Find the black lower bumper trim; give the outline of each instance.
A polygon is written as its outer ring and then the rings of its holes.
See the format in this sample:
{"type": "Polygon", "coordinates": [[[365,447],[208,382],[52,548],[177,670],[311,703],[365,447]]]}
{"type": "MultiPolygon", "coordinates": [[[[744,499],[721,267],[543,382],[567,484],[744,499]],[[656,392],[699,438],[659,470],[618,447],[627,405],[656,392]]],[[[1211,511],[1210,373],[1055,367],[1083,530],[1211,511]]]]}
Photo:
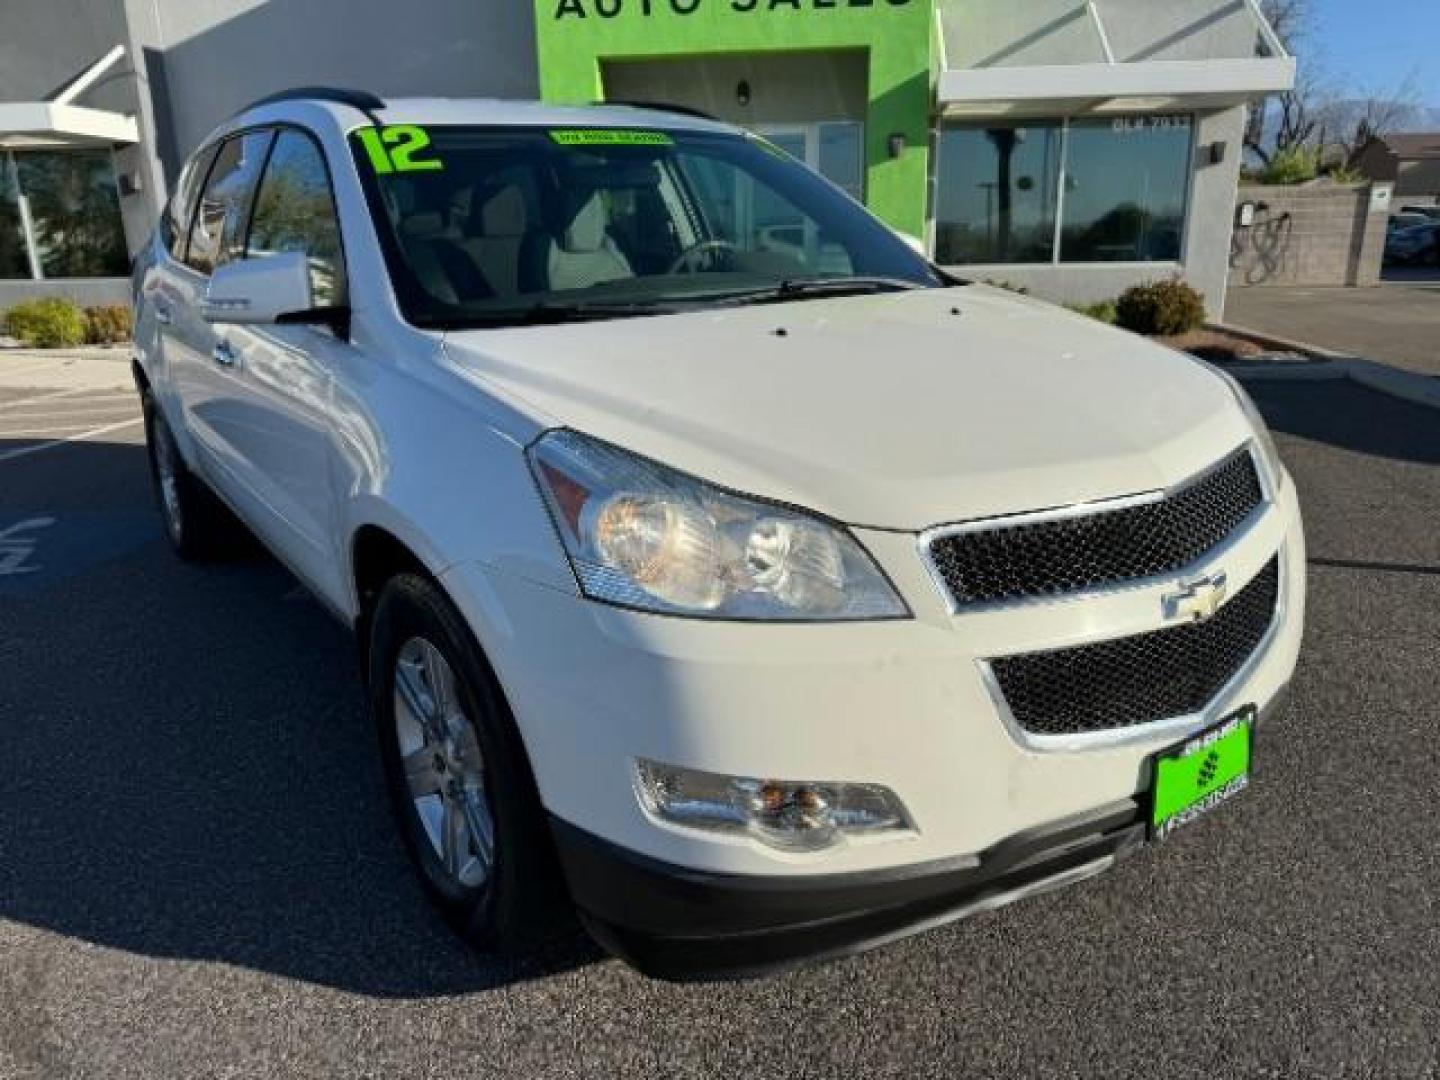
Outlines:
{"type": "Polygon", "coordinates": [[[1096,871],[1144,840],[1145,828],[1137,802],[1127,799],[1106,809],[1010,837],[975,858],[927,864],[902,870],[800,877],[733,875],[691,870],[638,855],[552,816],[552,826],[566,876],[583,922],[601,944],[648,975],[677,980],[746,977],[864,950],[990,906],[1096,871]]]}

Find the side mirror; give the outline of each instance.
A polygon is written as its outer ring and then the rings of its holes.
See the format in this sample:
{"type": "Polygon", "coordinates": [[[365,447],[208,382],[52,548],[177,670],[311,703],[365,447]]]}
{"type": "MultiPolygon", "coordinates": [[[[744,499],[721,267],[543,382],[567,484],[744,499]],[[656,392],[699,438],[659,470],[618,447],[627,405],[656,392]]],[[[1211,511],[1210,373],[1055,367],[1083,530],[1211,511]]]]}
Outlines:
{"type": "Polygon", "coordinates": [[[293,321],[313,308],[313,304],[307,255],[297,252],[285,252],[257,258],[239,260],[222,265],[213,272],[200,313],[207,322],[241,324],[270,324],[282,321],[293,321]]]}

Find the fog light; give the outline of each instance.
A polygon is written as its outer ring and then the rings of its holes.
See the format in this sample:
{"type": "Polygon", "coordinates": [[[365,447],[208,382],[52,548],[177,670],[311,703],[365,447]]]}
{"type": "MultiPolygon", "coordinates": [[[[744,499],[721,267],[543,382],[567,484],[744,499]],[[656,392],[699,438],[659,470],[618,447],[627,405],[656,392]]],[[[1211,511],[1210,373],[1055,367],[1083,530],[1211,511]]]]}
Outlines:
{"type": "Polygon", "coordinates": [[[812,851],[835,845],[843,836],[909,830],[912,826],[901,802],[890,790],[878,785],[840,782],[786,781],[729,776],[691,770],[644,760],[638,761],[638,790],[645,807],[656,816],[679,825],[708,830],[749,834],[777,850],[812,851]]]}

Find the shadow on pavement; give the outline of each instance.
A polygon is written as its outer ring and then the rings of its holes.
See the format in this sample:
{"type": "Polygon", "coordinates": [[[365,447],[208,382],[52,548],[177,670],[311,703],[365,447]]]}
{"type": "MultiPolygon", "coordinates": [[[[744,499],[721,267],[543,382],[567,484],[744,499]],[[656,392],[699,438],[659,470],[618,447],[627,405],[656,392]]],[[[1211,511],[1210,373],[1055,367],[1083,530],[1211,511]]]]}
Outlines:
{"type": "Polygon", "coordinates": [[[1255,380],[1245,384],[1273,430],[1367,455],[1426,464],[1440,464],[1440,411],[1393,397],[1346,380],[1315,382],[1290,382],[1255,380]]]}
{"type": "Polygon", "coordinates": [[[61,529],[81,510],[63,477],[105,494],[90,501],[83,531],[89,555],[78,560],[38,531],[30,558],[42,568],[39,584],[0,596],[0,916],[104,946],[161,958],[216,961],[372,995],[410,997],[475,991],[578,967],[599,957],[597,948],[576,938],[525,964],[493,961],[466,948],[430,908],[408,866],[393,828],[359,687],[353,641],[276,563],[257,553],[200,569],[175,560],[154,527],[149,537],[135,537],[134,516],[149,500],[143,450],[139,445],[80,443],[9,465],[0,474],[0,522],[46,515],[61,529]]]}
{"type": "Polygon", "coordinates": [[[1405,266],[1388,266],[1383,269],[1381,277],[1384,283],[1391,284],[1412,285],[1423,288],[1440,288],[1440,264],[1432,266],[1415,265],[1405,266]]]}

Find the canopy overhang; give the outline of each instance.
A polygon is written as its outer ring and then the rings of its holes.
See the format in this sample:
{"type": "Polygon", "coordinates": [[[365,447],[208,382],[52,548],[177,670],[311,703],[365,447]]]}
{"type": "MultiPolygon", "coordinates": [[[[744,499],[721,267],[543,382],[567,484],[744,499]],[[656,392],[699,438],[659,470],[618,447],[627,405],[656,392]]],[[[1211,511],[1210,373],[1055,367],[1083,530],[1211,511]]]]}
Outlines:
{"type": "Polygon", "coordinates": [[[135,117],[116,112],[76,105],[75,101],[118,64],[127,52],[125,46],[118,44],[90,65],[52,97],[45,100],[25,102],[0,102],[0,149],[43,149],[97,147],[110,147],[139,143],[139,130],[135,117]]]}
{"type": "Polygon", "coordinates": [[[975,68],[942,71],[936,94],[942,111],[948,115],[1017,115],[1136,112],[1228,107],[1293,88],[1296,74],[1295,59],[1286,57],[975,68]]]}
{"type": "Polygon", "coordinates": [[[0,148],[12,149],[74,148],[136,144],[139,140],[138,126],[134,117],[115,112],[53,102],[0,103],[0,148]]]}
{"type": "Polygon", "coordinates": [[[1294,88],[1296,65],[1255,0],[1054,0],[939,0],[937,11],[940,66],[936,89],[939,109],[945,115],[989,116],[1177,111],[1230,107],[1294,88]]]}

